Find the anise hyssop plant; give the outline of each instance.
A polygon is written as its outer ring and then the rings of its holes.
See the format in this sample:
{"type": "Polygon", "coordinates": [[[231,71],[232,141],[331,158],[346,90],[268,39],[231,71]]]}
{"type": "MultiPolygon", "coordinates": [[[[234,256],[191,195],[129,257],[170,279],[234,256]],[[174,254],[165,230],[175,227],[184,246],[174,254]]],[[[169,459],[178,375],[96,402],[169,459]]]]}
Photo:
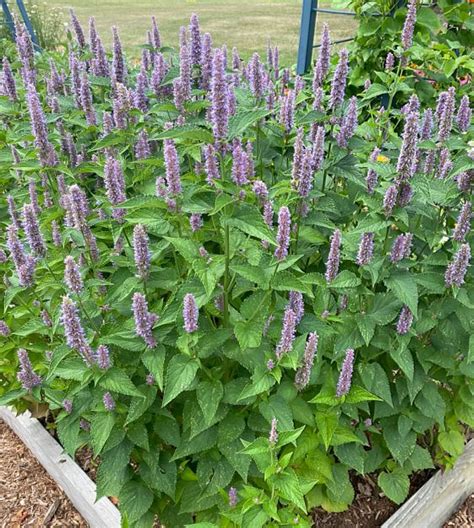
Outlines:
{"type": "Polygon", "coordinates": [[[0,269],[1,275],[0,401],[22,410],[42,402],[64,449],[72,454],[87,445],[98,459],[97,495],[117,497],[124,526],[151,527],[157,518],[163,527],[311,526],[309,514],[316,505],[333,512],[345,510],[354,499],[352,476],[373,473],[385,495],[399,504],[408,494],[410,473],[437,465],[450,466],[463,449],[465,425],[473,426],[474,326],[474,283],[470,272],[474,139],[467,86],[442,88],[428,107],[413,92],[400,90],[416,36],[416,2],[410,1],[399,42],[379,66],[389,96],[382,106],[367,82],[362,90],[348,84],[352,58],[345,47],[332,55],[330,31],[326,26],[313,74],[297,78],[279,63],[278,48],[269,47],[265,61],[255,53],[246,63],[236,49],[216,48],[193,14],[189,27],[181,27],[178,53],[163,46],[155,18],[139,64],[126,61],[117,28],[113,27],[113,52],[108,54],[91,18],[87,35],[72,12],[73,39],[66,52],[36,54],[24,26],[16,24],[16,43],[3,58],[0,82],[0,269]],[[393,105],[404,96],[402,109],[393,105]]]}

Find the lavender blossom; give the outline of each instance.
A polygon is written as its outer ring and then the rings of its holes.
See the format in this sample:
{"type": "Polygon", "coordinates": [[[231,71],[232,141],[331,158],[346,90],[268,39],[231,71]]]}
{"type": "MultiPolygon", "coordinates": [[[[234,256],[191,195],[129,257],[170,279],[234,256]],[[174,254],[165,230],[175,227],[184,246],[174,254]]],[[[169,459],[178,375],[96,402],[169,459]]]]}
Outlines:
{"type": "Polygon", "coordinates": [[[400,313],[396,328],[396,330],[399,335],[404,335],[408,333],[411,327],[413,320],[413,315],[407,305],[404,305],[400,313]]]}
{"type": "Polygon", "coordinates": [[[217,142],[222,142],[225,138],[228,131],[229,112],[228,103],[228,96],[226,76],[224,64],[224,56],[221,50],[217,49],[214,54],[212,65],[212,74],[210,95],[211,105],[209,112],[210,121],[212,125],[214,137],[217,142]]]}
{"type": "Polygon", "coordinates": [[[23,389],[30,391],[35,387],[42,383],[42,378],[34,372],[27,352],[25,349],[19,348],[17,352],[18,357],[20,366],[20,370],[17,374],[17,379],[21,382],[23,389]]]}
{"type": "Polygon", "coordinates": [[[181,194],[182,190],[179,161],[178,155],[173,139],[166,139],[164,142],[164,156],[166,172],[166,179],[169,192],[174,196],[181,194]]]}
{"type": "Polygon", "coordinates": [[[409,183],[405,181],[406,182],[401,182],[399,186],[397,200],[397,204],[401,207],[405,207],[410,202],[413,195],[413,191],[412,187],[409,183]]]}
{"type": "Polygon", "coordinates": [[[444,102],[439,110],[439,114],[437,114],[438,120],[438,142],[444,142],[448,138],[451,131],[453,121],[453,117],[455,108],[455,87],[451,87],[447,90],[444,102]]]}
{"type": "Polygon", "coordinates": [[[116,409],[116,405],[115,401],[110,392],[106,392],[103,396],[103,403],[105,408],[108,412],[112,412],[116,409]]]}
{"type": "Polygon", "coordinates": [[[136,83],[135,90],[133,94],[134,106],[138,109],[144,113],[146,113],[148,109],[148,98],[146,94],[146,91],[148,87],[148,82],[147,73],[144,67],[142,67],[136,78],[136,83]]]}
{"type": "Polygon", "coordinates": [[[293,90],[289,90],[286,95],[283,96],[280,111],[280,123],[283,127],[286,134],[290,133],[293,127],[294,123],[295,99],[295,93],[293,90]]]}
{"type": "Polygon", "coordinates": [[[268,198],[268,189],[266,185],[263,181],[259,180],[255,180],[253,184],[252,188],[255,194],[261,203],[264,203],[268,198]]]}
{"type": "Polygon", "coordinates": [[[0,92],[7,96],[10,100],[10,101],[14,102],[18,100],[16,85],[14,77],[11,68],[10,63],[5,55],[2,62],[3,69],[2,84],[2,89],[0,92]]]}
{"type": "Polygon", "coordinates": [[[416,170],[417,165],[418,151],[417,144],[418,130],[419,116],[418,112],[411,112],[406,117],[406,119],[403,134],[403,140],[397,164],[397,182],[399,183],[412,178],[416,170]]]}
{"type": "MultiPolygon", "coordinates": [[[[126,200],[125,189],[125,181],[124,176],[120,162],[112,157],[108,156],[104,168],[104,182],[108,199],[113,206],[118,205],[126,200]]],[[[123,217],[125,210],[114,208],[112,215],[114,218],[120,221],[123,217]]]]}
{"type": "MultiPolygon", "coordinates": [[[[377,173],[373,168],[369,168],[367,172],[366,181],[366,185],[368,194],[373,194],[378,182],[378,177],[377,173]]],[[[379,147],[375,147],[370,156],[369,160],[375,163],[381,151],[379,147]]]]}
{"type": "Polygon", "coordinates": [[[149,274],[151,254],[148,247],[148,238],[146,230],[144,226],[138,223],[134,228],[133,233],[133,241],[135,265],[137,269],[138,275],[142,280],[146,280],[149,274]]]}
{"type": "Polygon", "coordinates": [[[325,277],[328,284],[335,279],[339,271],[340,257],[341,235],[341,231],[338,229],[336,229],[333,234],[331,238],[329,251],[328,258],[326,262],[326,268],[325,277]]]}
{"type": "Polygon", "coordinates": [[[7,246],[11,257],[17,269],[25,263],[25,250],[22,243],[20,241],[18,235],[18,229],[13,223],[7,227],[7,246]]]}
{"type": "Polygon", "coordinates": [[[156,381],[154,375],[150,373],[146,375],[145,381],[148,386],[150,386],[154,385],[156,381]]]}
{"type": "Polygon", "coordinates": [[[125,71],[125,65],[121,43],[117,27],[112,25],[113,41],[113,54],[112,67],[113,81],[116,83],[124,83],[126,74],[125,71]]]}
{"type": "Polygon", "coordinates": [[[277,360],[280,360],[284,354],[290,352],[293,348],[293,343],[295,338],[296,326],[297,324],[296,319],[296,315],[290,306],[287,306],[284,315],[283,319],[283,323],[280,340],[276,348],[276,356],[277,360]]]}
{"type": "Polygon", "coordinates": [[[470,106],[469,99],[468,95],[464,95],[461,99],[460,103],[456,117],[456,122],[460,131],[464,133],[469,129],[471,120],[472,112],[470,106]]]}
{"type": "Polygon", "coordinates": [[[425,175],[428,175],[432,173],[434,169],[436,157],[436,151],[434,150],[430,150],[427,154],[425,158],[425,162],[424,164],[423,171],[425,175]]]}
{"type": "Polygon", "coordinates": [[[308,197],[311,191],[313,186],[314,168],[314,153],[309,148],[304,150],[303,158],[301,168],[300,175],[300,179],[298,185],[298,192],[300,196],[304,198],[308,197]]]}
{"type": "Polygon", "coordinates": [[[450,153],[449,148],[445,147],[441,149],[439,156],[438,167],[436,173],[436,178],[441,179],[445,179],[448,174],[451,170],[453,166],[453,164],[450,158],[450,153]]]}
{"type": "Polygon", "coordinates": [[[209,33],[205,33],[202,38],[201,47],[201,56],[200,60],[201,72],[200,87],[207,91],[210,87],[210,83],[212,75],[212,64],[213,60],[212,53],[212,38],[209,33]]]}
{"type": "Polygon", "coordinates": [[[38,95],[34,86],[30,84],[27,87],[27,99],[32,131],[35,138],[35,145],[38,149],[39,159],[42,166],[55,166],[58,162],[57,157],[53,147],[48,138],[48,134],[45,116],[39,100],[38,95]]]}
{"type": "Polygon", "coordinates": [[[46,246],[40,231],[38,219],[32,204],[25,204],[23,208],[23,223],[26,236],[30,247],[35,255],[42,256],[46,253],[46,246]]]}
{"type": "Polygon", "coordinates": [[[41,316],[43,323],[46,327],[50,328],[54,325],[53,324],[51,317],[46,309],[45,309],[41,311],[41,316]]]}
{"type": "Polygon", "coordinates": [[[347,143],[349,139],[353,136],[355,131],[357,127],[357,97],[352,97],[349,102],[348,110],[344,117],[339,131],[336,138],[337,142],[340,147],[347,147],[347,143]]]}
{"type": "Polygon", "coordinates": [[[395,62],[395,58],[392,52],[389,52],[386,57],[385,62],[385,69],[386,71],[390,71],[393,69],[395,62]]]}
{"type": "Polygon", "coordinates": [[[111,364],[110,353],[108,347],[104,345],[99,345],[97,349],[95,357],[98,367],[102,370],[106,370],[110,368],[111,364]]]}
{"type": "Polygon", "coordinates": [[[158,316],[149,312],[148,309],[148,304],[144,295],[137,292],[133,296],[132,307],[135,323],[135,331],[137,335],[143,339],[148,347],[155,348],[157,343],[153,336],[152,330],[154,325],[158,319],[158,316]]]}
{"type": "Polygon", "coordinates": [[[390,185],[386,191],[383,202],[383,207],[385,214],[387,217],[391,215],[395,206],[397,202],[398,193],[398,189],[396,185],[390,185]]]}
{"type": "Polygon", "coordinates": [[[127,89],[123,84],[117,83],[115,89],[115,96],[113,100],[113,119],[116,128],[120,129],[124,129],[127,127],[128,117],[129,111],[131,106],[130,95],[127,89]]]}
{"type": "Polygon", "coordinates": [[[73,402],[69,399],[64,399],[62,403],[62,406],[64,410],[67,414],[71,414],[73,409],[73,402]]]}
{"type": "Polygon", "coordinates": [[[69,290],[77,294],[82,293],[84,286],[79,267],[78,266],[72,256],[67,256],[64,260],[65,267],[64,276],[64,280],[69,290]]]}
{"type": "Polygon", "coordinates": [[[237,504],[238,502],[238,496],[237,489],[233,487],[230,487],[228,493],[228,503],[230,508],[234,508],[237,504]]]}
{"type": "Polygon", "coordinates": [[[161,86],[162,83],[166,75],[168,68],[163,55],[160,53],[156,53],[154,61],[154,68],[152,73],[150,82],[152,90],[157,98],[162,97],[166,92],[166,88],[161,86]]]}
{"type": "Polygon", "coordinates": [[[304,131],[303,127],[300,127],[297,132],[297,134],[294,145],[294,151],[292,165],[292,185],[294,188],[298,188],[299,181],[301,177],[301,167],[302,167],[304,151],[305,149],[303,140],[304,136],[304,131]]]}
{"type": "Polygon", "coordinates": [[[313,149],[313,171],[317,171],[321,169],[324,161],[324,152],[325,132],[324,127],[320,126],[316,130],[313,149]]]}
{"type": "Polygon", "coordinates": [[[94,362],[93,353],[86,339],[86,336],[79,317],[79,313],[76,304],[68,296],[64,296],[62,300],[61,311],[61,322],[63,326],[67,344],[72,349],[78,351],[88,366],[92,365],[94,362]]]}
{"type": "Polygon", "coordinates": [[[80,48],[83,49],[86,47],[86,42],[84,34],[84,32],[80,23],[75,14],[74,10],[70,9],[71,24],[73,28],[74,32],[76,36],[76,40],[80,48]]]}
{"type": "Polygon", "coordinates": [[[401,38],[401,42],[402,46],[405,51],[411,47],[413,43],[413,37],[416,20],[417,4],[417,0],[410,0],[408,4],[408,11],[405,20],[402,32],[401,38]]]}
{"type": "Polygon", "coordinates": [[[192,76],[192,68],[190,52],[190,46],[186,43],[182,43],[180,46],[180,50],[179,54],[180,58],[179,63],[180,70],[181,87],[183,94],[184,100],[188,100],[191,94],[192,76]]]}
{"type": "Polygon", "coordinates": [[[471,202],[465,202],[457,219],[455,228],[453,231],[453,239],[460,242],[463,242],[470,230],[470,223],[472,215],[472,206],[471,202]]]}
{"type": "Polygon", "coordinates": [[[291,215],[289,210],[287,206],[282,206],[279,211],[278,218],[277,245],[278,244],[274,254],[276,258],[280,261],[284,260],[287,256],[290,243],[291,219],[291,215]]]}
{"type": "Polygon", "coordinates": [[[329,29],[328,25],[325,23],[323,26],[323,30],[320,43],[320,47],[319,54],[314,71],[313,82],[313,92],[315,92],[319,86],[321,87],[323,81],[329,69],[330,59],[330,51],[331,45],[329,29]]]}
{"type": "Polygon", "coordinates": [[[191,230],[194,232],[198,231],[203,225],[203,221],[202,216],[200,213],[192,213],[189,219],[191,230]]]}
{"type": "Polygon", "coordinates": [[[183,327],[187,333],[191,333],[198,330],[198,322],[199,312],[196,300],[193,294],[189,293],[185,295],[183,302],[183,315],[184,325],[183,327]]]}
{"type": "Polygon", "coordinates": [[[271,427],[269,435],[269,442],[273,447],[278,441],[278,432],[277,428],[278,424],[278,420],[274,417],[271,422],[271,427]]]}
{"type": "Polygon", "coordinates": [[[275,367],[275,364],[273,360],[271,359],[269,359],[266,364],[267,368],[268,371],[272,371],[275,367]]]}
{"type": "Polygon", "coordinates": [[[145,129],[142,129],[138,135],[138,139],[135,145],[135,155],[138,160],[146,159],[151,156],[151,150],[149,142],[148,135],[145,129]]]}
{"type": "Polygon", "coordinates": [[[303,365],[297,370],[295,377],[295,385],[299,391],[303,390],[308,384],[309,382],[314,361],[314,358],[317,351],[318,343],[318,334],[314,332],[309,334],[307,340],[304,355],[303,365]]]}
{"type": "Polygon", "coordinates": [[[461,287],[464,282],[464,280],[471,257],[471,252],[469,244],[465,243],[459,249],[448,266],[445,273],[445,283],[447,287],[455,285],[461,287]]]}
{"type": "Polygon", "coordinates": [[[268,200],[264,202],[263,218],[268,227],[271,229],[273,228],[273,215],[274,213],[272,203],[270,200],[268,200]]]}
{"type": "Polygon", "coordinates": [[[191,58],[192,64],[198,66],[201,62],[201,37],[199,24],[199,20],[197,14],[193,13],[190,20],[189,30],[191,39],[191,58]]]}
{"type": "Polygon", "coordinates": [[[431,108],[429,108],[424,111],[422,122],[420,126],[420,140],[427,140],[432,137],[433,125],[433,112],[431,108]]]}
{"type": "Polygon", "coordinates": [[[28,190],[30,199],[30,203],[33,209],[34,215],[39,216],[41,212],[40,209],[38,201],[38,197],[35,180],[31,179],[28,186],[28,190]]]}
{"type": "Polygon", "coordinates": [[[209,144],[204,146],[204,166],[206,175],[206,179],[208,183],[212,185],[215,180],[220,178],[219,167],[218,161],[215,150],[213,145],[209,144]]]}
{"type": "Polygon", "coordinates": [[[89,83],[89,81],[86,71],[82,72],[81,81],[80,93],[81,101],[81,106],[85,113],[86,121],[89,126],[95,126],[97,122],[96,118],[96,114],[93,105],[92,94],[89,83]]]}
{"type": "Polygon", "coordinates": [[[292,309],[295,315],[296,319],[296,324],[299,324],[304,314],[304,303],[303,294],[299,292],[295,291],[289,291],[289,302],[288,306],[292,309]]]}
{"type": "Polygon", "coordinates": [[[254,53],[251,58],[249,64],[249,82],[251,91],[254,96],[259,99],[263,96],[264,90],[264,69],[262,64],[258,53],[254,53]]]}
{"type": "Polygon", "coordinates": [[[6,254],[1,248],[0,250],[0,264],[6,263],[8,259],[6,254]]]}
{"type": "Polygon", "coordinates": [[[244,185],[248,183],[247,174],[247,154],[243,149],[240,141],[235,141],[233,146],[232,153],[232,179],[236,185],[240,186],[244,185]]]}
{"type": "Polygon", "coordinates": [[[411,233],[407,233],[398,236],[394,241],[391,251],[390,258],[391,262],[397,262],[405,258],[408,258],[410,255],[413,236],[411,233]]]}
{"type": "Polygon", "coordinates": [[[349,69],[348,60],[348,52],[346,48],[342,48],[339,54],[339,60],[333,76],[331,87],[329,105],[330,109],[334,110],[340,106],[343,102],[349,69]]]}
{"type": "Polygon", "coordinates": [[[2,320],[0,320],[0,336],[4,337],[8,337],[11,333],[10,329],[6,323],[2,320]]]}
{"type": "Polygon", "coordinates": [[[374,247],[374,232],[369,232],[365,233],[361,236],[356,262],[360,266],[366,265],[370,263],[373,257],[374,247]]]}
{"type": "Polygon", "coordinates": [[[156,19],[153,15],[152,17],[152,25],[151,38],[153,47],[157,49],[161,48],[161,38],[159,30],[156,19]]]}
{"type": "Polygon", "coordinates": [[[456,175],[454,179],[455,179],[459,191],[464,192],[466,193],[470,191],[471,187],[472,179],[473,175],[468,171],[464,172],[462,172],[456,175]]]}
{"type": "Polygon", "coordinates": [[[350,389],[351,385],[353,369],[354,357],[354,350],[350,348],[346,350],[346,355],[342,365],[342,367],[337,385],[336,393],[336,397],[340,398],[348,393],[350,389]]]}

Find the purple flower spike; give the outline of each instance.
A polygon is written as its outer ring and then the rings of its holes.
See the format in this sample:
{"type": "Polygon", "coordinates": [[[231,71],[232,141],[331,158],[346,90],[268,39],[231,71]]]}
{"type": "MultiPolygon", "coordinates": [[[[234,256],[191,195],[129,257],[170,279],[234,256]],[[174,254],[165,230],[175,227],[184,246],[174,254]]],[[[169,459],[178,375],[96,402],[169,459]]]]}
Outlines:
{"type": "Polygon", "coordinates": [[[21,348],[20,348],[17,353],[20,365],[20,369],[17,375],[17,379],[21,382],[23,389],[30,391],[35,387],[42,383],[42,378],[34,372],[26,350],[21,348]]]}
{"type": "Polygon", "coordinates": [[[389,52],[386,57],[385,62],[385,69],[386,71],[390,71],[394,68],[395,60],[393,53],[389,52]]]}
{"type": "Polygon", "coordinates": [[[133,297],[132,306],[133,314],[134,312],[135,328],[136,334],[143,339],[148,347],[152,348],[156,347],[156,341],[153,336],[152,330],[154,325],[158,319],[158,316],[149,312],[148,309],[148,304],[143,294],[136,292],[133,297]]]}
{"type": "Polygon", "coordinates": [[[194,232],[198,231],[203,225],[203,221],[202,216],[200,213],[192,213],[189,220],[191,229],[194,232]]]}
{"type": "Polygon", "coordinates": [[[330,248],[326,265],[326,269],[325,276],[327,283],[329,283],[334,280],[337,275],[339,270],[340,258],[341,234],[340,230],[336,229],[333,234],[331,238],[330,244],[330,248]]]}
{"type": "Polygon", "coordinates": [[[464,172],[462,172],[456,175],[454,179],[455,179],[459,191],[466,193],[470,191],[473,178],[474,175],[472,174],[468,171],[464,172]]]}
{"type": "Polygon", "coordinates": [[[404,258],[408,258],[410,255],[413,236],[411,233],[407,233],[398,236],[395,240],[392,247],[390,257],[391,262],[398,262],[404,258]]]}
{"type": "Polygon", "coordinates": [[[139,276],[142,280],[146,280],[148,276],[149,272],[151,256],[148,246],[148,238],[146,230],[144,226],[138,223],[134,228],[133,233],[133,241],[135,265],[139,276]]]}
{"type": "MultiPolygon", "coordinates": [[[[378,183],[378,177],[377,173],[373,168],[369,168],[367,173],[366,180],[367,192],[372,195],[378,183]]],[[[378,147],[375,147],[371,154],[369,160],[372,162],[376,162],[379,155],[381,151],[378,147]]]]}
{"type": "Polygon", "coordinates": [[[198,66],[201,62],[201,37],[199,24],[199,20],[197,14],[193,13],[190,20],[189,30],[191,39],[191,56],[192,64],[198,66]]]}
{"type": "Polygon", "coordinates": [[[438,167],[435,176],[439,179],[445,179],[448,174],[451,171],[453,164],[451,160],[450,155],[449,149],[446,147],[441,149],[439,157],[438,167]]]}
{"type": "Polygon", "coordinates": [[[133,94],[134,106],[138,109],[144,113],[146,113],[148,109],[148,98],[146,94],[146,91],[148,87],[148,80],[147,73],[144,67],[142,67],[136,78],[136,85],[135,90],[133,94]]]}
{"type": "Polygon", "coordinates": [[[464,279],[468,268],[471,256],[471,252],[469,244],[466,243],[461,245],[461,246],[448,266],[445,275],[445,283],[447,287],[455,285],[459,287],[464,283],[464,279]]]}
{"type": "Polygon", "coordinates": [[[198,330],[198,322],[199,312],[196,300],[193,294],[186,294],[183,301],[183,315],[184,325],[183,327],[187,333],[191,333],[198,330]]]}
{"type": "Polygon", "coordinates": [[[397,324],[396,330],[399,335],[404,335],[408,333],[412,325],[413,319],[413,315],[408,306],[404,305],[400,313],[399,318],[397,324]]]}
{"type": "Polygon", "coordinates": [[[44,113],[35,87],[31,84],[27,86],[27,99],[32,131],[35,138],[35,145],[38,150],[39,159],[42,166],[55,166],[58,162],[55,150],[49,141],[46,121],[44,113]]]}
{"type": "MultiPolygon", "coordinates": [[[[104,169],[104,180],[107,196],[111,204],[115,206],[125,201],[126,200],[125,187],[125,180],[121,165],[119,161],[109,156],[107,157],[104,169]]],[[[114,218],[120,221],[123,217],[125,210],[114,208],[112,215],[114,218]]]]}
{"type": "Polygon", "coordinates": [[[340,398],[348,393],[350,389],[351,385],[353,369],[354,357],[354,350],[350,348],[346,350],[346,355],[342,365],[342,367],[337,385],[336,393],[336,397],[340,398]]]}
{"type": "Polygon", "coordinates": [[[258,53],[254,53],[251,58],[248,66],[249,70],[249,78],[250,88],[254,96],[259,99],[263,96],[264,88],[264,69],[262,64],[258,53]]]}
{"type": "Polygon", "coordinates": [[[233,487],[230,487],[228,493],[228,500],[229,506],[230,508],[234,508],[237,504],[238,502],[238,498],[237,489],[233,487]]]}
{"type": "Polygon", "coordinates": [[[410,0],[408,6],[408,11],[405,20],[402,32],[401,39],[402,46],[404,50],[408,50],[412,45],[413,41],[413,37],[416,20],[417,4],[417,0],[410,0]]]}
{"type": "Polygon", "coordinates": [[[263,218],[268,227],[271,229],[273,228],[273,215],[274,213],[272,203],[270,200],[266,200],[264,204],[263,218]]]}
{"type": "Polygon", "coordinates": [[[175,196],[181,194],[182,190],[180,172],[179,160],[176,148],[173,140],[167,138],[164,142],[164,156],[166,171],[166,179],[169,192],[175,196]]]}
{"type": "Polygon", "coordinates": [[[110,392],[106,392],[103,396],[103,400],[104,406],[107,411],[112,412],[116,409],[116,405],[115,401],[110,392]]]}
{"type": "Polygon", "coordinates": [[[324,127],[320,126],[316,128],[313,150],[313,171],[317,171],[321,169],[324,161],[324,149],[325,135],[325,131],[324,127]]]}
{"type": "Polygon", "coordinates": [[[72,349],[78,351],[88,366],[92,365],[94,361],[93,353],[86,339],[86,336],[79,317],[79,313],[76,304],[68,296],[64,296],[62,301],[61,310],[61,322],[63,326],[67,344],[72,349]]]}
{"type": "Polygon", "coordinates": [[[156,19],[153,15],[152,18],[152,25],[151,38],[152,44],[154,48],[159,49],[161,46],[161,38],[159,30],[156,19]]]}
{"type": "Polygon", "coordinates": [[[0,93],[2,93],[8,97],[12,102],[17,101],[17,93],[15,80],[12,72],[10,64],[6,56],[4,55],[2,64],[3,66],[3,74],[1,88],[0,93]]]}
{"type": "Polygon", "coordinates": [[[209,111],[209,115],[213,130],[214,136],[217,142],[222,142],[225,138],[227,134],[229,117],[228,92],[224,60],[224,55],[220,49],[217,49],[214,54],[212,65],[212,74],[210,95],[211,107],[209,111]]]}
{"type": "Polygon", "coordinates": [[[147,375],[145,379],[146,383],[146,384],[150,386],[154,385],[156,381],[154,375],[150,373],[148,374],[147,375]]]}
{"type": "Polygon", "coordinates": [[[110,368],[111,364],[110,353],[108,347],[104,345],[99,345],[96,352],[96,362],[98,366],[101,370],[106,370],[110,368]]]}
{"type": "Polygon", "coordinates": [[[278,420],[274,417],[271,422],[271,427],[269,435],[269,442],[273,447],[278,441],[278,432],[277,428],[278,424],[278,420]]]}
{"type": "Polygon", "coordinates": [[[405,181],[412,178],[416,170],[418,155],[417,140],[418,134],[419,116],[418,112],[411,112],[406,117],[405,125],[403,135],[403,140],[397,165],[397,182],[405,181]]]}
{"type": "Polygon", "coordinates": [[[65,267],[64,276],[64,280],[69,290],[77,294],[78,294],[83,290],[84,286],[79,267],[78,266],[72,256],[67,256],[64,260],[65,267]]]}
{"type": "Polygon", "coordinates": [[[86,121],[89,126],[95,126],[97,122],[96,115],[93,104],[92,95],[91,89],[89,84],[89,80],[86,71],[82,72],[80,93],[82,110],[83,109],[86,117],[86,121]]]}
{"type": "Polygon", "coordinates": [[[112,65],[113,81],[116,83],[124,83],[126,74],[125,71],[125,65],[121,43],[117,27],[112,25],[113,41],[113,58],[112,65]]]}
{"type": "Polygon", "coordinates": [[[444,142],[449,136],[452,128],[454,111],[455,109],[455,87],[451,87],[447,90],[445,98],[442,101],[441,108],[439,108],[439,113],[437,113],[438,121],[438,142],[444,142]]]}
{"type": "Polygon", "coordinates": [[[304,303],[303,294],[299,292],[295,291],[290,291],[289,296],[289,306],[295,314],[296,320],[296,324],[299,324],[304,314],[304,303]]]}
{"type": "Polygon", "coordinates": [[[201,49],[201,57],[200,61],[201,69],[201,77],[200,84],[201,88],[207,91],[210,87],[210,83],[212,74],[212,63],[213,59],[212,54],[212,38],[209,33],[205,33],[202,38],[201,49]]]}
{"type": "Polygon", "coordinates": [[[328,25],[325,23],[323,26],[323,31],[322,33],[320,46],[318,59],[314,70],[313,83],[313,93],[321,86],[324,79],[329,69],[330,57],[330,49],[331,45],[329,29],[328,25]]]}
{"type": "Polygon", "coordinates": [[[254,181],[252,188],[259,201],[263,203],[268,199],[268,189],[266,185],[263,181],[259,180],[254,181]]]}
{"type": "Polygon", "coordinates": [[[285,311],[284,315],[281,335],[279,343],[276,348],[276,357],[279,361],[282,356],[286,353],[290,352],[293,348],[293,342],[295,338],[296,326],[296,315],[294,311],[288,306],[285,311]]]}
{"type": "Polygon", "coordinates": [[[373,257],[374,247],[374,233],[369,232],[365,233],[361,236],[356,263],[360,266],[366,265],[370,263],[373,257]]]}
{"type": "Polygon", "coordinates": [[[86,42],[83,29],[74,11],[75,10],[70,9],[71,24],[74,30],[76,37],[77,42],[80,48],[83,49],[86,47],[86,42]]]}
{"type": "Polygon", "coordinates": [[[135,145],[135,155],[137,159],[148,159],[151,155],[151,150],[149,142],[148,135],[145,129],[144,129],[139,132],[138,139],[135,145]]]}
{"type": "Polygon", "coordinates": [[[283,96],[280,112],[280,123],[283,127],[286,134],[290,133],[293,127],[294,122],[295,100],[295,94],[294,90],[289,90],[286,95],[283,96]]]}
{"type": "Polygon", "coordinates": [[[398,193],[398,189],[396,185],[390,185],[386,191],[383,202],[383,206],[385,214],[387,217],[391,215],[395,206],[397,202],[398,193]]]}
{"type": "Polygon", "coordinates": [[[329,107],[333,110],[339,107],[343,103],[349,69],[348,60],[348,49],[342,48],[339,54],[339,60],[333,76],[331,87],[329,107]]]}
{"type": "Polygon", "coordinates": [[[470,106],[469,99],[468,95],[464,95],[461,99],[458,111],[456,117],[456,122],[460,131],[464,133],[468,130],[471,122],[472,112],[470,106]]]}
{"type": "Polygon", "coordinates": [[[309,334],[307,340],[304,355],[303,365],[297,370],[295,377],[295,384],[298,390],[302,390],[308,385],[310,378],[315,356],[317,351],[318,343],[318,334],[314,332],[309,334]]]}
{"type": "Polygon", "coordinates": [[[355,131],[357,127],[357,97],[352,97],[349,102],[349,104],[347,112],[343,119],[339,132],[336,138],[337,142],[340,147],[347,147],[347,143],[349,139],[353,136],[355,131]]]}
{"type": "Polygon", "coordinates": [[[453,239],[461,242],[465,240],[466,236],[470,230],[470,223],[472,215],[472,206],[471,202],[465,202],[457,219],[455,228],[453,232],[453,239]]]}
{"type": "Polygon", "coordinates": [[[429,108],[424,111],[422,122],[420,126],[420,139],[425,140],[430,139],[432,136],[434,120],[433,113],[432,109],[429,108]]]}
{"type": "Polygon", "coordinates": [[[247,154],[243,149],[240,141],[235,141],[233,146],[232,155],[232,179],[236,185],[242,186],[248,183],[247,174],[247,154]]]}
{"type": "Polygon", "coordinates": [[[46,327],[51,328],[53,325],[52,319],[47,310],[46,311],[45,309],[41,311],[41,316],[43,323],[46,327]]]}
{"type": "Polygon", "coordinates": [[[67,414],[71,414],[73,409],[73,403],[72,401],[68,399],[64,399],[62,403],[62,406],[64,410],[67,414]]]}
{"type": "Polygon", "coordinates": [[[26,236],[29,244],[33,252],[36,256],[43,256],[46,252],[46,246],[40,231],[38,219],[32,204],[25,204],[23,208],[23,223],[26,236]]]}
{"type": "Polygon", "coordinates": [[[401,182],[399,186],[399,190],[397,200],[397,204],[401,207],[405,207],[410,202],[413,195],[413,190],[411,185],[407,182],[401,182]]]}
{"type": "Polygon", "coordinates": [[[274,254],[276,258],[280,261],[284,260],[287,256],[290,243],[291,219],[291,215],[288,207],[284,206],[279,209],[278,219],[277,246],[274,254]]]}
{"type": "Polygon", "coordinates": [[[208,183],[212,185],[215,180],[220,178],[219,165],[215,150],[213,145],[209,144],[204,146],[204,166],[206,175],[206,179],[208,183]]]}
{"type": "Polygon", "coordinates": [[[10,329],[6,323],[2,320],[0,320],[0,336],[4,337],[8,337],[9,336],[11,332],[10,329]]]}

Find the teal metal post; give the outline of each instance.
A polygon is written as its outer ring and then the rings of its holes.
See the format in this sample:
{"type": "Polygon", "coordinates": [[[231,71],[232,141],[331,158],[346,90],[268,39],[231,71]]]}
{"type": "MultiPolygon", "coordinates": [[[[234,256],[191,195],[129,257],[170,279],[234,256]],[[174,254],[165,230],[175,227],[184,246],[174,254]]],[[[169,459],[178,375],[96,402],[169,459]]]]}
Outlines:
{"type": "Polygon", "coordinates": [[[22,17],[26,27],[30,35],[33,44],[37,51],[41,51],[41,46],[40,48],[39,42],[33,28],[26,9],[24,5],[23,0],[17,0],[17,5],[22,17]]]}
{"type": "Polygon", "coordinates": [[[301,20],[301,24],[299,46],[297,64],[297,74],[302,75],[310,68],[313,48],[316,17],[317,0],[303,0],[303,6],[301,20]]]}
{"type": "Polygon", "coordinates": [[[14,39],[15,37],[15,28],[13,18],[7,4],[6,0],[0,0],[6,23],[11,34],[14,39]]]}

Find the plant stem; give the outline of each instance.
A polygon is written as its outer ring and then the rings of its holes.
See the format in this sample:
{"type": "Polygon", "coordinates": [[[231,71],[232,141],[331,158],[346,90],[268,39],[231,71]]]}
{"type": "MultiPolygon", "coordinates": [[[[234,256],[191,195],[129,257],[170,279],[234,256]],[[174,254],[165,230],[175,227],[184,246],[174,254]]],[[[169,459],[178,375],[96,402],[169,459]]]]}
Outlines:
{"type": "Polygon", "coordinates": [[[230,232],[229,225],[226,223],[224,230],[224,240],[225,262],[224,285],[224,323],[227,327],[229,320],[229,295],[230,273],[229,269],[230,261],[230,232]]]}

